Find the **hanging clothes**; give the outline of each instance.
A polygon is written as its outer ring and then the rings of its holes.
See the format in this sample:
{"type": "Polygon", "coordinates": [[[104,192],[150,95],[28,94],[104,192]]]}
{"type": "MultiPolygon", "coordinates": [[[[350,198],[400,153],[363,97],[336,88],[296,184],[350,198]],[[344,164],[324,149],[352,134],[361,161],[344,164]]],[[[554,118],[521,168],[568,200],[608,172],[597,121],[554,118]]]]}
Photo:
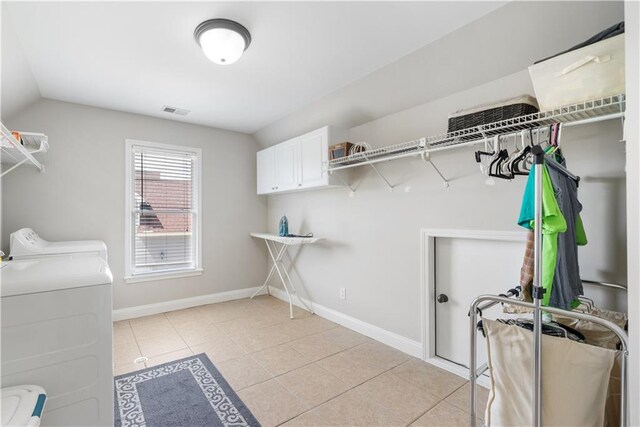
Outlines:
{"type": "MultiPolygon", "coordinates": [[[[578,245],[587,245],[587,238],[580,215],[582,207],[577,197],[578,188],[576,182],[553,168],[549,168],[549,173],[554,190],[556,199],[567,224],[567,228],[565,232],[558,235],[556,264],[549,302],[551,306],[569,310],[580,304],[576,299],[579,295],[583,295],[583,288],[580,273],[578,258],[578,245]]],[[[554,153],[555,159],[563,166],[567,165],[559,149],[554,153]]]]}
{"type": "MultiPolygon", "coordinates": [[[[564,233],[567,229],[567,224],[556,198],[554,189],[547,166],[543,164],[542,195],[542,275],[540,284],[545,290],[542,301],[543,305],[548,306],[550,302],[555,271],[557,262],[558,240],[558,233],[564,233]]],[[[534,167],[529,175],[524,194],[518,224],[528,229],[535,229],[535,179],[536,173],[534,167]]]]}
{"type": "Polygon", "coordinates": [[[535,235],[534,230],[529,230],[527,233],[525,248],[525,252],[521,269],[519,282],[522,292],[521,300],[527,302],[532,302],[532,288],[534,275],[535,257],[534,249],[535,235]]]}

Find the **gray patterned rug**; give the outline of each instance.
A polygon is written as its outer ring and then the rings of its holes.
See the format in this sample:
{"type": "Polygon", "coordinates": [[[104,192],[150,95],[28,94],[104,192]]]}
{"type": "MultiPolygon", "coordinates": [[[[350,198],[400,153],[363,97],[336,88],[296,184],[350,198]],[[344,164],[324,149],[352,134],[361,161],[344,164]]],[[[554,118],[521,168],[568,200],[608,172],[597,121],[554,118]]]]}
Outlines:
{"type": "Polygon", "coordinates": [[[115,427],[130,427],[143,426],[152,427],[169,426],[174,427],[235,426],[260,427],[259,423],[204,353],[150,368],[114,377],[115,403],[115,427]]]}

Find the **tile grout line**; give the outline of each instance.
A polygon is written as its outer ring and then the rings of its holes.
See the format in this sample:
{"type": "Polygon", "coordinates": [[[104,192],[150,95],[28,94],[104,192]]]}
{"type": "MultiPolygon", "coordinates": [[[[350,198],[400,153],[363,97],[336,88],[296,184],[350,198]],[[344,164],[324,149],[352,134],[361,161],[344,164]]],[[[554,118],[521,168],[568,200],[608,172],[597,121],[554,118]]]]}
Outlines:
{"type": "Polygon", "coordinates": [[[188,346],[178,331],[170,320],[165,312],[162,313],[162,315],[169,323],[173,329],[187,346],[182,348],[162,353],[152,356],[145,356],[142,351],[141,347],[139,343],[139,338],[137,337],[132,325],[131,324],[130,320],[127,320],[131,329],[134,340],[138,349],[138,351],[141,357],[146,357],[148,360],[142,363],[146,369],[154,366],[147,366],[146,362],[152,358],[153,357],[157,357],[165,355],[173,352],[182,350],[189,347],[188,346]]]}
{"type": "MultiPolygon", "coordinates": [[[[128,322],[130,330],[131,328],[132,335],[136,344],[136,346],[140,355],[140,357],[143,357],[142,351],[138,341],[138,338],[135,333],[133,326],[130,321],[129,319],[128,322]]],[[[143,368],[147,368],[146,364],[146,361],[139,363],[145,367],[143,368]]],[[[133,362],[134,364],[138,364],[134,360],[133,362]]]]}
{"type": "MultiPolygon", "coordinates": [[[[406,363],[410,361],[411,359],[408,360],[392,367],[366,380],[361,383],[355,385],[341,393],[315,406],[314,406],[308,410],[289,419],[280,424],[278,424],[279,426],[285,423],[294,419],[303,414],[310,412],[327,403],[332,401],[341,396],[349,392],[354,390],[358,387],[381,376],[382,375],[389,372],[397,367],[406,363]]],[[[441,399],[434,407],[442,401],[441,399]]],[[[431,407],[429,410],[425,411],[425,413],[432,409],[431,407]]],[[[326,371],[325,369],[320,366],[320,368],[326,371]]],[[[355,348],[359,346],[360,345],[353,347],[351,348],[355,348]]],[[[421,416],[425,414],[423,412],[423,414],[421,416]]],[[[406,425],[410,425],[410,422],[409,424],[406,425]]],[[[321,415],[320,418],[322,418],[321,415]]],[[[365,363],[367,362],[362,362],[365,363]]]]}
{"type": "MultiPolygon", "coordinates": [[[[165,319],[166,319],[173,329],[178,335],[184,342],[184,340],[171,321],[167,315],[167,312],[163,312],[162,314],[165,319]]],[[[146,360],[144,364],[146,368],[150,368],[154,366],[148,366],[147,362],[152,358],[142,354],[142,350],[140,347],[140,352],[143,357],[147,357],[147,361],[146,360]]],[[[156,357],[171,353],[172,351],[164,353],[162,353],[151,357],[155,357],[156,357]]],[[[176,351],[180,351],[178,350],[173,350],[176,351]]],[[[135,338],[135,334],[134,332],[134,336],[135,338]]]]}
{"type": "MultiPolygon", "coordinates": [[[[304,365],[302,365],[296,368],[275,376],[273,375],[269,378],[265,380],[262,380],[250,385],[240,389],[235,392],[237,392],[248,389],[249,388],[266,382],[283,376],[297,369],[298,369],[309,366],[318,362],[325,359],[332,357],[336,355],[355,348],[366,343],[362,343],[355,346],[344,349],[338,352],[328,356],[323,357],[323,358],[311,361],[308,363],[304,365]]],[[[251,356],[252,353],[245,353],[247,357],[248,356],[262,368],[268,373],[271,374],[268,370],[261,365],[258,361],[251,356]]],[[[345,391],[345,392],[350,390],[364,383],[360,383],[345,391]]],[[[253,353],[255,353],[259,351],[267,350],[276,347],[274,346],[275,347],[270,347],[254,352],[253,353]]],[[[327,372],[329,372],[327,370],[318,365],[319,368],[327,372]]],[[[332,398],[322,403],[325,403],[334,398],[332,398]]],[[[288,343],[282,343],[284,344],[279,344],[281,345],[285,345],[288,343]]],[[[233,359],[229,359],[229,361],[235,359],[237,358],[231,358],[233,359]]],[[[336,376],[330,373],[329,374],[335,377],[336,376]]],[[[278,381],[280,384],[284,386],[280,381],[278,381]]],[[[223,363],[228,362],[226,361],[224,362],[220,362],[223,363]]],[[[316,407],[314,407],[310,409],[314,409],[316,407]]],[[[385,373],[386,371],[379,374],[385,373]]],[[[372,377],[371,379],[375,378],[376,377],[372,377]]],[[[289,391],[288,389],[287,387],[287,391],[289,391]]]]}

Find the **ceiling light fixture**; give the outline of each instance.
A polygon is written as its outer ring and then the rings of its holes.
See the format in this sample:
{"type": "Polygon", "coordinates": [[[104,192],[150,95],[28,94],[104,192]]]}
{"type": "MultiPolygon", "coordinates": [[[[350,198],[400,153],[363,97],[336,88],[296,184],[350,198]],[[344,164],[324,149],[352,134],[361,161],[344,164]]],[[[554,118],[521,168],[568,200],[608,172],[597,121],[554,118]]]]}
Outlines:
{"type": "Polygon", "coordinates": [[[251,43],[251,36],[248,30],[240,24],[234,21],[226,19],[212,19],[203,22],[197,26],[194,32],[195,39],[202,49],[207,58],[217,64],[226,65],[236,62],[251,43]]]}

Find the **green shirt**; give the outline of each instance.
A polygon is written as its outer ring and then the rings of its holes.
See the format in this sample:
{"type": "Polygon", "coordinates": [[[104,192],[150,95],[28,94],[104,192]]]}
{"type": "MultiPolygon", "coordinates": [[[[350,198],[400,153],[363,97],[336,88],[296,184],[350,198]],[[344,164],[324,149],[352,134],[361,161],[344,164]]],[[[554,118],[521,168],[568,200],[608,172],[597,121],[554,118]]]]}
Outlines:
{"type": "MultiPolygon", "coordinates": [[[[546,165],[543,165],[542,194],[542,231],[543,235],[542,244],[542,279],[540,284],[545,290],[542,302],[543,305],[548,306],[554,277],[557,258],[557,237],[558,233],[566,232],[567,224],[556,199],[553,185],[546,165]]],[[[520,226],[530,229],[535,229],[535,166],[530,172],[523,197],[520,215],[518,222],[520,226]]]]}
{"type": "MultiPolygon", "coordinates": [[[[582,220],[579,212],[576,218],[575,230],[576,234],[576,241],[577,245],[582,246],[586,245],[588,243],[582,220]]],[[[562,155],[558,155],[560,149],[553,154],[554,159],[559,162],[562,161],[562,155]]],[[[545,148],[545,152],[549,152],[552,148],[550,145],[549,147],[545,148]]]]}

